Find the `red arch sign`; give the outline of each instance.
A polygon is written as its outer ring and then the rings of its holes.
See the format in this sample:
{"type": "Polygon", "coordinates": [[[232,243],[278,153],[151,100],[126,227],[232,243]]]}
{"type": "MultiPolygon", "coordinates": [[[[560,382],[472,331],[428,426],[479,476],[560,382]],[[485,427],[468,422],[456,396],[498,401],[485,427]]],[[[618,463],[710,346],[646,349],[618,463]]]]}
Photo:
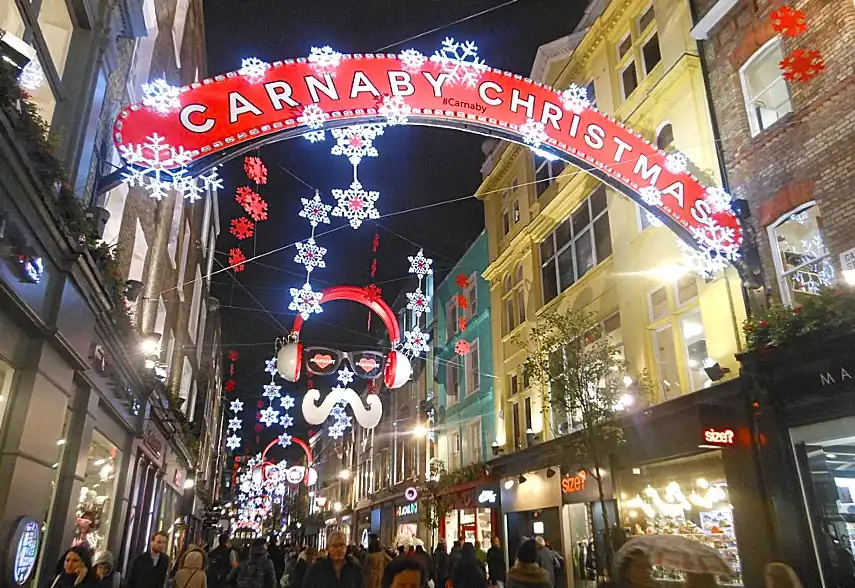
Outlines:
{"type": "Polygon", "coordinates": [[[712,192],[686,169],[668,165],[667,155],[621,123],[590,107],[566,108],[559,91],[521,76],[485,67],[473,86],[457,83],[438,64],[428,60],[419,68],[408,67],[395,55],[345,55],[333,71],[319,72],[306,58],[272,63],[261,78],[252,79],[233,72],[182,87],[172,110],[164,114],[137,103],[122,110],[114,125],[113,136],[118,148],[144,144],[153,133],[159,134],[168,145],[184,147],[198,172],[265,143],[307,134],[313,130],[297,119],[307,106],[316,105],[324,112],[324,129],[386,121],[379,105],[390,96],[404,101],[409,112],[406,123],[449,127],[523,143],[528,136],[522,127],[531,121],[544,125],[539,148],[594,175],[654,213],[689,244],[724,251],[727,257],[734,258],[743,238],[740,224],[732,211],[716,203],[715,187],[712,192]]]}

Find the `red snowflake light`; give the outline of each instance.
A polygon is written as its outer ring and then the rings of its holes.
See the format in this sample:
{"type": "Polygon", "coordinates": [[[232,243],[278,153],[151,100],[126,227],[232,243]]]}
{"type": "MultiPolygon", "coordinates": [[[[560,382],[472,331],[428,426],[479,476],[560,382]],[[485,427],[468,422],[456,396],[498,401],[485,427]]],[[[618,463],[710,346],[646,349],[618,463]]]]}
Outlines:
{"type": "Polygon", "coordinates": [[[242,204],[244,209],[254,221],[262,221],[268,218],[267,212],[268,204],[258,194],[253,192],[246,199],[242,204]]]}
{"type": "Polygon", "coordinates": [[[245,217],[241,217],[230,220],[230,233],[240,240],[246,239],[253,236],[254,230],[254,223],[249,219],[245,217]]]}
{"type": "Polygon", "coordinates": [[[235,199],[241,206],[245,207],[250,198],[254,196],[259,197],[257,193],[247,186],[241,186],[236,189],[236,194],[235,199]]]}
{"type": "Polygon", "coordinates": [[[226,391],[226,392],[230,393],[234,391],[236,387],[236,381],[230,379],[225,382],[224,387],[226,391]]]}
{"type": "Polygon", "coordinates": [[[798,49],[784,59],[778,64],[783,72],[783,78],[788,81],[807,82],[818,74],[824,70],[824,61],[819,51],[815,50],[808,50],[798,49]]]}
{"type": "Polygon", "coordinates": [[[230,248],[228,255],[228,264],[234,272],[243,272],[246,268],[246,257],[240,248],[230,248]]]}
{"type": "MultiPolygon", "coordinates": [[[[256,432],[260,432],[264,429],[263,428],[261,424],[256,424],[255,426],[255,430],[256,432]]],[[[258,440],[258,437],[255,438],[258,440]]]]}
{"type": "Polygon", "coordinates": [[[456,297],[456,301],[458,308],[463,309],[467,309],[468,307],[468,299],[463,295],[457,295],[456,297]]]}
{"type": "Polygon", "coordinates": [[[464,331],[466,329],[467,323],[466,318],[464,317],[459,317],[458,320],[458,326],[460,331],[464,331]]]}
{"type": "Polygon", "coordinates": [[[455,279],[457,284],[460,288],[467,288],[469,284],[468,278],[464,273],[463,275],[462,273],[457,275],[455,279]]]}
{"type": "Polygon", "coordinates": [[[459,355],[463,355],[468,354],[471,350],[471,345],[468,341],[461,339],[456,342],[454,346],[455,352],[459,355]]]}
{"type": "Polygon", "coordinates": [[[380,287],[375,284],[371,284],[365,287],[366,294],[371,298],[374,299],[380,298],[382,291],[380,287]]]}
{"type": "Polygon", "coordinates": [[[244,169],[248,177],[260,185],[263,185],[267,183],[267,169],[259,157],[246,157],[245,162],[244,169]]]}
{"type": "Polygon", "coordinates": [[[774,30],[779,33],[794,37],[806,31],[807,27],[805,15],[803,11],[795,9],[788,5],[784,5],[779,8],[770,14],[770,18],[774,30]]]}
{"type": "Polygon", "coordinates": [[[266,403],[262,400],[260,400],[257,402],[257,406],[259,409],[264,408],[265,404],[266,403]]]}
{"type": "Polygon", "coordinates": [[[237,361],[239,358],[239,354],[237,350],[231,349],[233,350],[229,350],[228,355],[228,359],[233,362],[237,361]]]}

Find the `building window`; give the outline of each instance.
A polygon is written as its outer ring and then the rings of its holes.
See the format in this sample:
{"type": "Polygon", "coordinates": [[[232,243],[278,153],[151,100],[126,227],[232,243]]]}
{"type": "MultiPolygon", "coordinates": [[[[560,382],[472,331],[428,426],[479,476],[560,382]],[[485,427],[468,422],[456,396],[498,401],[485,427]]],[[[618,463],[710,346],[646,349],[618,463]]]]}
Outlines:
{"type": "Polygon", "coordinates": [[[9,405],[9,399],[14,371],[11,366],[0,360],[0,430],[2,430],[3,420],[7,406],[9,405]]]}
{"type": "Polygon", "coordinates": [[[479,463],[482,459],[481,444],[481,426],[480,419],[467,423],[464,429],[464,440],[465,444],[463,454],[463,459],[466,465],[470,464],[479,463]]]}
{"type": "Polygon", "coordinates": [[[640,16],[638,20],[638,26],[640,34],[644,34],[650,26],[655,24],[655,13],[654,8],[652,2],[640,16]]]}
{"type": "Polygon", "coordinates": [[[446,365],[446,384],[447,406],[451,406],[459,401],[459,394],[460,390],[459,381],[459,367],[456,358],[452,358],[446,365]]]}
{"type": "Polygon", "coordinates": [[[642,47],[642,63],[644,67],[644,72],[645,76],[650,74],[650,73],[657,64],[661,62],[661,51],[658,39],[658,34],[654,32],[644,43],[642,47]]]}
{"type": "Polygon", "coordinates": [[[630,61],[621,72],[621,85],[624,99],[628,98],[638,86],[638,78],[634,61],[630,60],[630,61]]]}
{"type": "Polygon", "coordinates": [[[604,186],[599,186],[570,216],[541,243],[540,252],[542,267],[543,297],[544,303],[553,299],[561,292],[581,278],[591,269],[601,263],[611,255],[612,251],[606,191],[604,186]]]}
{"type": "Polygon", "coordinates": [[[447,439],[448,447],[448,471],[454,471],[460,469],[461,465],[461,457],[460,436],[458,432],[448,433],[447,439]]]}
{"type": "Polygon", "coordinates": [[[655,142],[657,147],[661,150],[669,150],[673,148],[674,142],[674,138],[673,129],[671,123],[664,123],[660,128],[657,133],[655,142]]]}
{"type": "Polygon", "coordinates": [[[652,4],[639,14],[632,28],[617,45],[617,51],[616,70],[620,72],[620,82],[623,98],[627,99],[639,85],[640,79],[650,74],[654,67],[661,62],[661,50],[659,45],[654,8],[652,4]]]}
{"type": "Polygon", "coordinates": [[[115,509],[116,490],[121,466],[121,451],[96,430],[93,434],[89,449],[87,462],[77,507],[77,524],[73,541],[74,546],[85,542],[94,550],[106,549],[109,538],[112,516],[115,509]]]}
{"type": "Polygon", "coordinates": [[[67,58],[73,32],[73,23],[66,2],[62,0],[43,0],[38,15],[38,23],[49,51],[51,59],[59,77],[62,78],[67,58]]]}
{"type": "Polygon", "coordinates": [[[782,300],[786,305],[798,305],[808,297],[817,294],[822,287],[830,286],[835,280],[835,270],[821,232],[821,216],[819,208],[815,203],[808,203],[783,217],[768,228],[769,234],[782,300]]]}
{"type": "Polygon", "coordinates": [[[676,298],[678,307],[684,305],[696,299],[698,295],[697,278],[695,273],[690,272],[677,280],[676,290],[677,298],[676,298]]]}
{"type": "Polygon", "coordinates": [[[466,396],[478,393],[480,386],[480,373],[479,342],[477,339],[471,343],[469,354],[464,355],[466,368],[466,396]]]}
{"type": "Polygon", "coordinates": [[[531,397],[526,397],[524,403],[524,408],[525,418],[524,422],[526,430],[532,429],[532,410],[531,397]]]}
{"type": "Polygon", "coordinates": [[[191,301],[190,315],[188,323],[188,330],[191,342],[195,345],[197,338],[197,332],[199,324],[202,289],[202,278],[200,268],[198,265],[196,267],[193,286],[193,293],[191,301]]]}
{"type": "Polygon", "coordinates": [[[773,38],[762,47],[740,68],[740,77],[752,136],[760,133],[788,113],[792,112],[792,106],[786,82],[783,78],[779,63],[784,59],[779,38],[773,38]]]}
{"type": "Polygon", "coordinates": [[[513,403],[509,405],[512,416],[512,438],[515,450],[521,448],[521,439],[520,416],[519,409],[521,404],[517,403],[513,403]]]}
{"type": "Polygon", "coordinates": [[[504,288],[503,297],[505,313],[505,321],[506,335],[526,321],[524,282],[524,277],[522,265],[518,265],[513,275],[508,275],[504,281],[504,288]]]}
{"type": "Polygon", "coordinates": [[[534,154],[535,177],[536,185],[535,183],[536,193],[538,198],[547,190],[566,167],[566,163],[560,160],[551,160],[534,154]]]}
{"type": "Polygon", "coordinates": [[[509,397],[516,395],[520,391],[519,386],[519,376],[515,373],[513,373],[508,376],[508,393],[509,397]]]}
{"type": "Polygon", "coordinates": [[[704,370],[708,356],[704,329],[701,318],[701,313],[699,309],[681,316],[680,327],[689,379],[690,391],[696,391],[713,384],[704,370]]]}
{"type": "Polygon", "coordinates": [[[596,108],[597,102],[597,98],[595,84],[593,79],[586,85],[586,91],[587,97],[590,103],[591,107],[596,108]]]}
{"type": "Polygon", "coordinates": [[[458,308],[456,300],[453,298],[446,303],[446,340],[447,342],[451,341],[458,331],[458,308]]]}
{"type": "Polygon", "coordinates": [[[469,277],[467,287],[465,288],[463,293],[467,300],[468,304],[465,314],[466,318],[470,319],[477,315],[478,310],[477,289],[477,284],[478,276],[477,272],[473,272],[469,277]]]}
{"type": "Polygon", "coordinates": [[[184,399],[184,404],[182,407],[184,414],[190,416],[192,410],[190,401],[191,393],[191,385],[193,382],[193,369],[187,356],[183,356],[182,370],[179,389],[179,398],[184,399]]]}

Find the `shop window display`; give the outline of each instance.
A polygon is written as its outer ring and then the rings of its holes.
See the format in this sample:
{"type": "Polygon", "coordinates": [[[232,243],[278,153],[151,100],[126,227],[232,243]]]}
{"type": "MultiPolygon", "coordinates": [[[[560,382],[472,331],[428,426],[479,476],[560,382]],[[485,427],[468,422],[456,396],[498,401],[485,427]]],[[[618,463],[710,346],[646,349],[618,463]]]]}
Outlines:
{"type": "Polygon", "coordinates": [[[451,511],[446,518],[446,531],[444,539],[447,546],[451,546],[454,542],[462,537],[465,542],[471,542],[480,541],[482,545],[488,545],[492,539],[492,521],[490,509],[464,509],[451,511]]]}
{"type": "Polygon", "coordinates": [[[85,474],[78,501],[77,512],[77,521],[73,545],[86,544],[93,550],[106,549],[114,507],[117,482],[117,472],[121,462],[121,454],[116,447],[98,432],[94,431],[88,454],[85,474]]]}
{"type": "MultiPolygon", "coordinates": [[[[727,560],[734,574],[719,579],[719,586],[742,586],[741,569],[733,522],[733,508],[729,501],[728,488],[720,451],[715,451],[696,456],[661,462],[618,473],[621,523],[627,539],[640,535],[677,534],[698,541],[715,549],[727,560]]],[[[654,577],[664,585],[684,580],[681,571],[654,567],[654,577]]]]}

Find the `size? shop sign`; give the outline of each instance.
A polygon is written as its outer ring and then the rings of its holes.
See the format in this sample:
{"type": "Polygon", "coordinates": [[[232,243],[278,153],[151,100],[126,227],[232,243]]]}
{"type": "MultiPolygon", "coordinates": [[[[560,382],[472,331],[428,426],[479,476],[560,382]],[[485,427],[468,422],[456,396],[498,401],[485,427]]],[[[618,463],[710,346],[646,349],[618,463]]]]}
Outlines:
{"type": "Polygon", "coordinates": [[[580,471],[574,476],[566,477],[562,479],[562,492],[566,494],[584,491],[587,487],[587,473],[584,471],[580,471]]]}
{"type": "Polygon", "coordinates": [[[736,437],[735,432],[731,429],[727,429],[719,430],[711,428],[703,430],[703,439],[705,444],[719,446],[734,446],[736,437]]]}
{"type": "Polygon", "coordinates": [[[420,67],[407,67],[396,54],[364,55],[344,55],[334,72],[320,72],[304,59],[273,62],[257,80],[233,72],[182,87],[171,110],[164,113],[137,103],[122,110],[115,122],[112,135],[117,147],[133,150],[148,143],[155,132],[165,143],[184,150],[191,162],[205,160],[197,166],[200,171],[226,160],[233,154],[274,140],[300,136],[317,129],[300,114],[309,106],[317,107],[323,116],[323,129],[384,122],[380,107],[386,97],[404,102],[407,123],[467,130],[522,143],[531,143],[532,125],[543,126],[537,140],[541,147],[603,180],[654,213],[689,243],[695,243],[692,233],[705,233],[713,225],[728,235],[729,247],[739,248],[743,234],[736,215],[728,209],[717,210],[707,199],[707,188],[683,165],[675,165],[668,155],[619,122],[590,107],[565,108],[560,91],[515,74],[485,67],[472,85],[457,82],[436,63],[427,59],[420,67]]]}

